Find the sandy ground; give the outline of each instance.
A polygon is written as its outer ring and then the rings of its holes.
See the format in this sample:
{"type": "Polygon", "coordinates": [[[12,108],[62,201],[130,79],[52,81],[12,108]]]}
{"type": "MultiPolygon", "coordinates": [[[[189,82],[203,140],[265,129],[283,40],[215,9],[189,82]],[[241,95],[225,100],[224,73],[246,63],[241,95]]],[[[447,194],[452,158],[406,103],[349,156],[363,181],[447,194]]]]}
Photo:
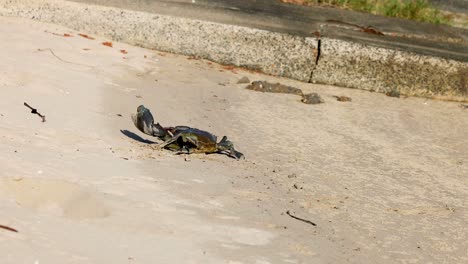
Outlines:
{"type": "Polygon", "coordinates": [[[399,99],[369,92],[303,83],[227,68],[210,62],[114,43],[112,48],[102,45],[103,39],[91,40],[78,36],[78,32],[57,26],[12,18],[0,17],[0,210],[0,224],[18,229],[18,233],[0,229],[0,263],[7,263],[267,263],[468,263],[468,112],[454,103],[413,98],[399,99]],[[137,131],[129,117],[140,103],[146,105],[163,125],[188,125],[208,130],[219,136],[227,135],[246,156],[245,160],[237,161],[221,155],[176,156],[168,152],[154,149],[150,143],[158,141],[137,131]],[[235,84],[243,75],[255,80],[277,81],[321,94],[326,103],[319,105],[304,105],[293,95],[261,93],[244,89],[245,85],[235,84]],[[45,124],[22,105],[26,101],[47,117],[45,124]],[[345,95],[354,98],[351,103],[337,102],[332,95],[345,95]],[[291,218],[286,212],[314,222],[316,226],[291,218]]]}

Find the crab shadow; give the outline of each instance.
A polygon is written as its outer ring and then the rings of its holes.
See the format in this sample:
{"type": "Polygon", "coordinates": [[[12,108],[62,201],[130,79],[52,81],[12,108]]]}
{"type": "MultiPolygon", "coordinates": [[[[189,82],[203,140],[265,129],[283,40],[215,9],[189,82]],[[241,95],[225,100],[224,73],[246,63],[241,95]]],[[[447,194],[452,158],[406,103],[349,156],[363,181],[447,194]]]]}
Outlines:
{"type": "Polygon", "coordinates": [[[126,130],[120,130],[121,133],[126,136],[132,139],[142,143],[151,144],[155,144],[158,143],[150,140],[145,139],[134,133],[130,131],[126,130]]]}

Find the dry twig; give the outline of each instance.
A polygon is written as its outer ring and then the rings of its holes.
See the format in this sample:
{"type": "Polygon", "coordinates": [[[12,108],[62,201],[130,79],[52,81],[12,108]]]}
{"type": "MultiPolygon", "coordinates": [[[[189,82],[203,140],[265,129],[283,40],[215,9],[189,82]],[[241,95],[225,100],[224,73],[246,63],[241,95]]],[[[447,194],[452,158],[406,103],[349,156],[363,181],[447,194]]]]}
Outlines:
{"type": "Polygon", "coordinates": [[[38,110],[34,108],[30,106],[30,105],[25,102],[24,101],[24,105],[30,109],[32,114],[36,114],[40,117],[42,118],[42,122],[45,122],[46,121],[45,116],[46,115],[42,115],[37,111],[38,110]]]}
{"type": "Polygon", "coordinates": [[[14,232],[19,232],[17,230],[8,226],[2,225],[0,225],[0,228],[3,229],[8,230],[14,232]]]}
{"type": "Polygon", "coordinates": [[[286,213],[286,214],[295,219],[301,221],[312,225],[313,226],[317,226],[316,224],[309,220],[300,218],[291,214],[288,210],[286,213]]]}
{"type": "Polygon", "coordinates": [[[36,49],[39,51],[49,51],[54,57],[63,62],[66,63],[77,65],[93,68],[94,68],[94,66],[78,63],[73,62],[65,60],[61,58],[54,53],[52,49],[48,48],[44,49],[36,49]]]}

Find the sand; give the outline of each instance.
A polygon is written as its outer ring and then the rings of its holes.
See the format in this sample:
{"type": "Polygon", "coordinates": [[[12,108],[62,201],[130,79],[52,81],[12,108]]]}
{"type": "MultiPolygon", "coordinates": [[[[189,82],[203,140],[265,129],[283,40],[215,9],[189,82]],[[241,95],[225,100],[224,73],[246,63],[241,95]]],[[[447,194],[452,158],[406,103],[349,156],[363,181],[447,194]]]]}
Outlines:
{"type": "Polygon", "coordinates": [[[0,263],[258,263],[468,263],[468,135],[468,112],[455,103],[412,98],[393,98],[380,94],[276,78],[186,57],[144,49],[114,42],[112,48],[101,44],[107,40],[94,36],[94,40],[80,37],[76,31],[54,25],[14,18],[0,17],[0,152],[0,224],[17,229],[18,233],[0,229],[0,263]],[[187,125],[210,131],[219,136],[227,135],[247,158],[239,161],[220,155],[176,155],[153,147],[159,141],[141,133],[133,126],[130,116],[141,103],[150,108],[158,121],[165,126],[187,125]],[[306,93],[318,92],[326,103],[318,105],[305,105],[294,95],[265,93],[248,90],[236,81],[243,77],[298,87],[306,93]],[[44,123],[24,106],[25,101],[47,117],[44,123]],[[350,96],[353,102],[339,102],[332,96],[350,96]],[[314,222],[316,226],[290,217],[286,212],[314,222]]]}

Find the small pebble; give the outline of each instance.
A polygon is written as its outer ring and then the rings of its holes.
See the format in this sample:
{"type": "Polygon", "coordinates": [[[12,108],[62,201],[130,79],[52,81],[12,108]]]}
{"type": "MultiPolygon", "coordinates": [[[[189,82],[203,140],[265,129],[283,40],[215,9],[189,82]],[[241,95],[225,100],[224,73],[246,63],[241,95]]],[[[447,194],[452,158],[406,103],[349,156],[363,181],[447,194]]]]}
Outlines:
{"type": "Polygon", "coordinates": [[[304,94],[302,100],[300,101],[306,104],[317,104],[324,103],[324,100],[316,93],[312,93],[308,94],[304,94]]]}
{"type": "Polygon", "coordinates": [[[243,77],[240,79],[239,79],[237,83],[239,84],[250,83],[250,81],[248,77],[245,76],[243,77]]]}
{"type": "Polygon", "coordinates": [[[388,95],[386,96],[400,98],[400,93],[397,89],[393,89],[385,94],[388,95]]]}
{"type": "Polygon", "coordinates": [[[349,97],[345,96],[333,96],[338,99],[337,100],[337,101],[344,102],[350,102],[353,100],[349,97]]]}

